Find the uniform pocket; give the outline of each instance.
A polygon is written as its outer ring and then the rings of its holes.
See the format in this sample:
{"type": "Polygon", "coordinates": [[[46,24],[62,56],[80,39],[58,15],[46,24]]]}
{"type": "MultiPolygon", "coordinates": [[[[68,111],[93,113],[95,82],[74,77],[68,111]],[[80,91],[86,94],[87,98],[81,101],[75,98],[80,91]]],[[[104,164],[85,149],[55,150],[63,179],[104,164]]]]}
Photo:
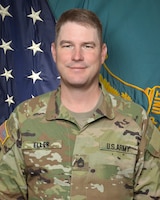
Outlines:
{"type": "Polygon", "coordinates": [[[29,190],[29,194],[32,196],[42,197],[49,199],[54,197],[58,198],[60,193],[58,192],[62,190],[61,196],[65,195],[69,191],[70,183],[70,173],[71,175],[70,159],[63,145],[62,140],[56,140],[54,141],[48,141],[50,142],[43,141],[39,141],[33,142],[29,141],[25,141],[22,148],[23,150],[23,154],[26,167],[26,171],[25,171],[27,179],[27,182],[29,190]],[[45,197],[48,196],[48,198],[45,197]]]}
{"type": "Polygon", "coordinates": [[[112,176],[113,177],[125,178],[133,180],[134,179],[135,167],[137,158],[138,150],[138,146],[135,145],[135,146],[129,144],[123,143],[113,143],[101,141],[99,145],[99,151],[101,152],[98,159],[99,161],[98,160],[99,164],[101,159],[102,160],[104,168],[106,167],[112,173],[110,173],[112,176]],[[102,158],[103,155],[103,160],[102,158]]]}

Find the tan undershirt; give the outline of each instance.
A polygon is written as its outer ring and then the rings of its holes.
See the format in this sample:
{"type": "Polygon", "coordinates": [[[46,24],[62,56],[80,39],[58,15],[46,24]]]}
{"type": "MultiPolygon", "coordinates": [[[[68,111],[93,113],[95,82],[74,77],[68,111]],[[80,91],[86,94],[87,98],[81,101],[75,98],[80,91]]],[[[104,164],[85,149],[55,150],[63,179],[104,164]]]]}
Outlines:
{"type": "Polygon", "coordinates": [[[88,112],[78,113],[70,111],[69,111],[74,118],[75,118],[78,123],[80,127],[83,127],[86,123],[89,118],[93,116],[92,115],[98,107],[102,104],[103,99],[103,95],[101,92],[101,94],[98,101],[96,105],[92,110],[88,112]]]}

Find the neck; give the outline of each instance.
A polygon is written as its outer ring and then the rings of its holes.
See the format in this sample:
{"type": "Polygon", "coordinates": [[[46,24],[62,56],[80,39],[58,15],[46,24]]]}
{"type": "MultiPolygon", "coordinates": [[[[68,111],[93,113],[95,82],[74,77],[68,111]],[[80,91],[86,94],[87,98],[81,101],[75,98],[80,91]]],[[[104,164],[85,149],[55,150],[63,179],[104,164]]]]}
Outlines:
{"type": "Polygon", "coordinates": [[[76,88],[69,88],[62,85],[61,86],[61,100],[63,105],[68,109],[73,112],[81,113],[84,112],[88,112],[92,110],[96,105],[100,97],[101,91],[98,84],[96,86],[94,85],[86,89],[76,88]]]}

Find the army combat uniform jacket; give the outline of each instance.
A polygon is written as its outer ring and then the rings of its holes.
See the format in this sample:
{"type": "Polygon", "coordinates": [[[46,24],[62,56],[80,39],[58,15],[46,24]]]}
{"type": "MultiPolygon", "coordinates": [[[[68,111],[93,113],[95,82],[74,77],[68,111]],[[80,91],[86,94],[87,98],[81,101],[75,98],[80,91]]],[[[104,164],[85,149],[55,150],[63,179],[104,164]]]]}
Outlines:
{"type": "Polygon", "coordinates": [[[61,104],[60,97],[60,89],[40,96],[24,102],[17,107],[10,117],[1,127],[0,139],[1,141],[0,180],[0,200],[24,200],[89,200],[160,200],[160,132],[150,123],[144,110],[136,104],[121,99],[110,94],[103,90],[103,102],[86,121],[84,126],[80,127],[76,120],[66,108],[61,104]]]}

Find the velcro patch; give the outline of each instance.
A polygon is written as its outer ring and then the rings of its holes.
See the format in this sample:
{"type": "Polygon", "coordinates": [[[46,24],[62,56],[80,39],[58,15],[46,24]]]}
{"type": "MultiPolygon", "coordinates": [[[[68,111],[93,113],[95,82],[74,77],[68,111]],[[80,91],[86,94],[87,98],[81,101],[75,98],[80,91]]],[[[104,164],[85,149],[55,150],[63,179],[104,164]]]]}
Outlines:
{"type": "Polygon", "coordinates": [[[0,127],[0,141],[2,144],[2,146],[9,137],[9,135],[6,129],[6,122],[4,122],[0,127]]]}

